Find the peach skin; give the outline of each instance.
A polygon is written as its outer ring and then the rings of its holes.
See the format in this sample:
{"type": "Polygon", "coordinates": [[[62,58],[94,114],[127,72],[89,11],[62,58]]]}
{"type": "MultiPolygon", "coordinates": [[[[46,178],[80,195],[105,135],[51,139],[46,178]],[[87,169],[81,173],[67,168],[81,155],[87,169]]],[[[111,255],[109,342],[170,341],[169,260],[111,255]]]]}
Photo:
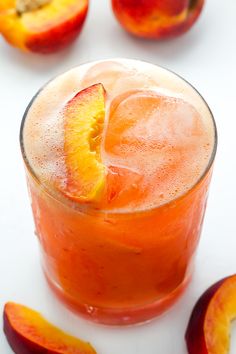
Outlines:
{"type": "Polygon", "coordinates": [[[87,14],[88,6],[88,0],[5,0],[4,4],[0,4],[0,32],[3,36],[10,44],[23,50],[41,53],[51,53],[59,50],[69,44],[77,37],[81,30],[87,14]]]}
{"type": "Polygon", "coordinates": [[[236,275],[234,275],[221,280],[208,289],[200,298],[194,308],[188,325],[185,337],[189,354],[225,354],[229,353],[230,341],[230,322],[236,318],[236,275]]]}
{"type": "Polygon", "coordinates": [[[37,312],[19,304],[8,302],[4,308],[4,313],[3,317],[4,321],[4,332],[11,347],[16,354],[31,354],[33,353],[40,354],[97,354],[90,344],[71,336],[62,331],[48,322],[37,312]]]}
{"type": "Polygon", "coordinates": [[[199,16],[204,4],[204,0],[112,0],[113,11],[120,24],[130,33],[139,37],[154,39],[163,39],[179,35],[187,31],[192,26],[199,16]]]}

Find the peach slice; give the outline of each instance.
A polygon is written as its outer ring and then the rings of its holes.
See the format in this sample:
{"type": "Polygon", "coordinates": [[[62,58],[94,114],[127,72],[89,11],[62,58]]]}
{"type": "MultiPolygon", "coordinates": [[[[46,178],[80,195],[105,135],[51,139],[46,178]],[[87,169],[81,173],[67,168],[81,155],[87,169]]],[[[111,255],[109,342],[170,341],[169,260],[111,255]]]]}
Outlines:
{"type": "Polygon", "coordinates": [[[63,111],[65,135],[64,140],[65,161],[67,172],[67,180],[66,185],[61,189],[65,196],[73,200],[81,202],[93,202],[98,199],[104,187],[106,171],[104,166],[101,161],[101,156],[100,152],[101,146],[101,138],[105,114],[105,91],[102,84],[96,84],[81,91],[73,98],[67,104],[63,111]]]}
{"type": "Polygon", "coordinates": [[[8,302],[4,308],[4,313],[3,317],[4,321],[4,332],[11,347],[16,354],[30,354],[34,353],[41,354],[45,353],[52,354],[97,354],[90,344],[69,335],[59,329],[48,322],[37,312],[29,308],[19,304],[8,302]]]}
{"type": "Polygon", "coordinates": [[[160,39],[172,37],[179,35],[187,31],[193,24],[196,21],[200,14],[204,4],[204,0],[112,0],[113,11],[120,24],[130,33],[139,37],[156,39],[160,39]]]}
{"type": "Polygon", "coordinates": [[[185,337],[189,354],[226,354],[229,352],[230,342],[230,322],[236,318],[236,275],[234,275],[221,280],[208,289],[200,298],[194,308],[189,322],[185,337]]]}
{"type": "Polygon", "coordinates": [[[77,36],[81,30],[87,14],[88,6],[88,0],[4,0],[0,7],[0,32],[10,44],[23,50],[41,53],[49,53],[54,52],[64,47],[73,41],[77,36]]]}

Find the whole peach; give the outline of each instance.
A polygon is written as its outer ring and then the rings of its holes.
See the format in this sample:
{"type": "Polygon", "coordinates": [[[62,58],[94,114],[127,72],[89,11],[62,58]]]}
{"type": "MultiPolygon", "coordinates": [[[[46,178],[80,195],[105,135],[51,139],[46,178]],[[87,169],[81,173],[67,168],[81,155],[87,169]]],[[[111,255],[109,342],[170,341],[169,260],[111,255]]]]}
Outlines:
{"type": "Polygon", "coordinates": [[[204,4],[204,0],[112,0],[112,5],[113,11],[118,20],[125,29],[132,34],[139,37],[155,39],[162,39],[177,36],[187,31],[192,26],[199,16],[204,4]]]}

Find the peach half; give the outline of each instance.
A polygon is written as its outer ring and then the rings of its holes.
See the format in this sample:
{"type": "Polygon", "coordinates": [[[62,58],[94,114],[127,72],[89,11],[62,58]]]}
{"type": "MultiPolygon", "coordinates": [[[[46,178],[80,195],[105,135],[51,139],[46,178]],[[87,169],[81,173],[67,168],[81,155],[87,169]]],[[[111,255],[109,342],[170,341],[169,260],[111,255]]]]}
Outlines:
{"type": "Polygon", "coordinates": [[[177,36],[187,31],[196,21],[200,14],[204,4],[204,0],[112,0],[112,6],[114,14],[122,26],[130,33],[139,37],[154,39],[162,39],[177,36]]]}
{"type": "Polygon", "coordinates": [[[229,353],[230,343],[230,322],[236,318],[236,275],[234,275],[221,280],[209,288],[200,298],[194,308],[189,322],[185,337],[189,354],[225,354],[229,353]]]}
{"type": "Polygon", "coordinates": [[[4,331],[7,339],[11,347],[16,354],[62,354],[97,354],[90,344],[71,336],[62,331],[48,322],[37,312],[29,308],[19,304],[8,302],[4,308],[4,331]]]}
{"type": "Polygon", "coordinates": [[[5,0],[0,3],[0,32],[3,36],[10,44],[23,50],[41,53],[51,53],[61,49],[73,41],[81,31],[87,14],[88,6],[88,0],[5,0]]]}
{"type": "Polygon", "coordinates": [[[93,202],[97,200],[103,190],[105,182],[106,172],[105,166],[101,163],[101,139],[105,114],[105,91],[102,84],[95,84],[81,91],[67,103],[62,113],[64,121],[64,148],[66,171],[66,183],[60,188],[62,193],[69,199],[79,202],[93,202]]]}

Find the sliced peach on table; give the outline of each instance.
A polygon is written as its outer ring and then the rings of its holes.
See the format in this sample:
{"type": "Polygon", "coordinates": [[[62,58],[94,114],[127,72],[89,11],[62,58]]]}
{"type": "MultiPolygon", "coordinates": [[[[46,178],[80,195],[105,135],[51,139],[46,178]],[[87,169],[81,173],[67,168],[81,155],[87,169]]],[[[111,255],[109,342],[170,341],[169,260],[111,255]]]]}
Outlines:
{"type": "Polygon", "coordinates": [[[14,46],[23,50],[41,53],[49,53],[54,52],[64,47],[73,41],[77,36],[81,30],[87,14],[88,6],[88,0],[5,0],[0,6],[0,32],[7,41],[14,46]]]}
{"type": "Polygon", "coordinates": [[[230,324],[236,317],[236,275],[234,275],[221,280],[208,289],[200,298],[194,308],[188,325],[185,337],[189,354],[225,354],[229,353],[230,345],[230,324]]]}
{"type": "Polygon", "coordinates": [[[122,26],[130,33],[139,37],[157,39],[162,39],[179,35],[187,31],[192,26],[199,16],[204,4],[204,0],[112,0],[112,6],[114,14],[122,26]]]}
{"type": "Polygon", "coordinates": [[[67,197],[78,202],[93,202],[98,200],[104,188],[106,173],[105,167],[101,161],[101,142],[105,113],[105,91],[102,84],[96,84],[81,91],[73,98],[69,101],[63,111],[64,125],[64,147],[66,171],[66,184],[61,188],[61,192],[67,197]]]}
{"type": "Polygon", "coordinates": [[[30,354],[34,353],[41,354],[45,353],[52,354],[96,354],[96,352],[90,344],[69,335],[48,322],[37,312],[29,308],[19,304],[9,302],[5,305],[3,318],[4,322],[4,332],[11,347],[16,354],[30,354]]]}

